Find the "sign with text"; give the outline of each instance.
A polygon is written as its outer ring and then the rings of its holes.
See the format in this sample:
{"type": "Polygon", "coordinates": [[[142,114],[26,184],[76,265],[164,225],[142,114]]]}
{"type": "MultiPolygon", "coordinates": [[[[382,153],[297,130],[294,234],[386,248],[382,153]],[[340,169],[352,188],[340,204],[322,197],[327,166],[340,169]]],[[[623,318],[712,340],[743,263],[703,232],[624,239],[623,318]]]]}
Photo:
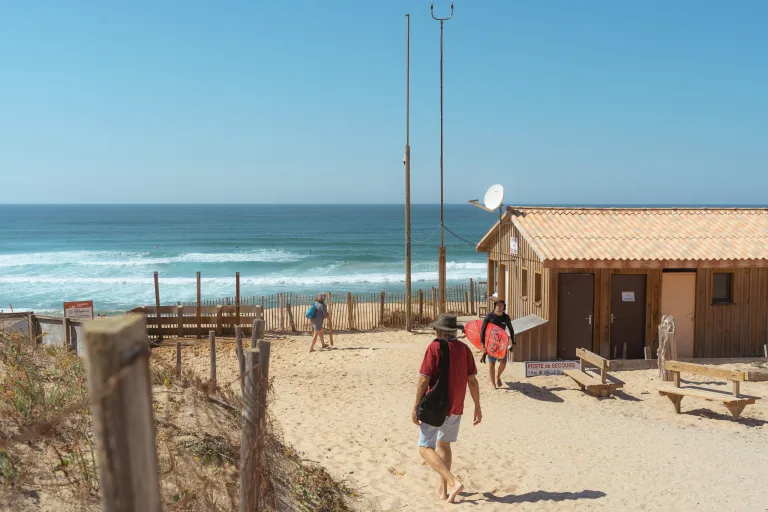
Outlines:
{"type": "Polygon", "coordinates": [[[525,362],[526,377],[540,376],[545,375],[563,375],[563,370],[570,369],[579,369],[579,361],[533,361],[531,362],[525,362]]]}
{"type": "Polygon", "coordinates": [[[64,316],[67,318],[81,320],[91,320],[94,318],[93,313],[93,301],[79,301],[77,302],[64,302],[64,316]]]}
{"type": "Polygon", "coordinates": [[[510,251],[511,255],[515,256],[518,255],[518,242],[517,237],[513,236],[510,239],[510,251]]]}
{"type": "Polygon", "coordinates": [[[625,302],[635,302],[635,292],[633,291],[623,291],[622,294],[622,301],[625,302]]]}

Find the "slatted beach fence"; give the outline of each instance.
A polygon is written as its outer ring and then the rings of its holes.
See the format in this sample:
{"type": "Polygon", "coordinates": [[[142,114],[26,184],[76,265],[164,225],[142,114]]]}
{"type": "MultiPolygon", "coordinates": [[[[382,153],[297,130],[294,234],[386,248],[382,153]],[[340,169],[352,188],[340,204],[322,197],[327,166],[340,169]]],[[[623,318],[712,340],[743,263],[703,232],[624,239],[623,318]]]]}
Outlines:
{"type": "MultiPolygon", "coordinates": [[[[153,336],[200,337],[212,330],[222,336],[233,336],[235,327],[240,326],[246,333],[255,318],[264,319],[266,331],[284,333],[311,332],[311,325],[305,314],[314,301],[316,294],[280,292],[274,294],[257,296],[231,296],[212,299],[200,299],[199,306],[197,302],[180,302],[171,306],[160,306],[158,319],[157,306],[144,306],[130,311],[146,313],[148,332],[153,336]],[[236,321],[239,310],[240,322],[236,321]]],[[[326,302],[331,316],[333,329],[343,331],[366,331],[382,328],[405,328],[406,297],[405,292],[328,292],[326,302]]],[[[478,314],[479,306],[486,302],[486,288],[479,283],[471,281],[446,288],[446,312],[462,316],[478,314]]],[[[415,326],[425,326],[435,320],[439,313],[437,288],[413,290],[411,298],[411,317],[415,326]]],[[[157,303],[160,303],[158,291],[157,303]]]]}

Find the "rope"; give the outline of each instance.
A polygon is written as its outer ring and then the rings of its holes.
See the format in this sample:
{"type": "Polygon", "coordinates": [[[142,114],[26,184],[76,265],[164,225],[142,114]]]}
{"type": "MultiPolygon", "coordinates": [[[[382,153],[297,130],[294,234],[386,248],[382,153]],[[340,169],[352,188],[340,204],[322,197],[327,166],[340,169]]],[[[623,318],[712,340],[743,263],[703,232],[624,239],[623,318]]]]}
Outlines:
{"type": "Polygon", "coordinates": [[[416,241],[412,241],[412,244],[419,244],[424,243],[431,239],[437,232],[440,226],[438,225],[428,237],[423,240],[416,241]]]}

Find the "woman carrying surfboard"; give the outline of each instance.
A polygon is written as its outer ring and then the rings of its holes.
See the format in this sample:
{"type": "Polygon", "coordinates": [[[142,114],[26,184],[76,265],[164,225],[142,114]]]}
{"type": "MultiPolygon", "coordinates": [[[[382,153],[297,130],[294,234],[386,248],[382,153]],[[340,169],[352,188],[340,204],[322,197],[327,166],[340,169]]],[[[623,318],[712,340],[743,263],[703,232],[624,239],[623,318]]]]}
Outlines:
{"type": "MultiPolygon", "coordinates": [[[[511,319],[505,311],[506,305],[503,300],[496,300],[494,304],[494,310],[487,315],[484,320],[480,331],[481,337],[481,342],[485,347],[486,336],[489,323],[496,326],[509,333],[509,341],[515,345],[514,332],[511,319]]],[[[494,357],[490,355],[489,356],[485,350],[481,358],[481,362],[485,363],[487,357],[489,365],[489,373],[491,382],[495,390],[496,389],[503,386],[501,376],[505,369],[508,357],[508,351],[505,351],[503,357],[494,357]],[[499,362],[498,372],[496,372],[495,363],[499,362]]]]}

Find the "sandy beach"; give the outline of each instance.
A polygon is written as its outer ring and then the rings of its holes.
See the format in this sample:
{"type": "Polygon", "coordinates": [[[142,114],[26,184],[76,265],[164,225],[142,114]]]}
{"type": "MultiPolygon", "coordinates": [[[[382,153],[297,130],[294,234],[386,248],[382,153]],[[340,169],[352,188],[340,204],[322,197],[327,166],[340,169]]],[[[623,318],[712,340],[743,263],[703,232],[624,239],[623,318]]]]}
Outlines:
{"type": "MultiPolygon", "coordinates": [[[[324,465],[335,478],[346,480],[364,495],[366,504],[377,510],[437,510],[447,507],[458,509],[507,510],[512,503],[520,510],[763,510],[768,508],[768,495],[764,487],[768,458],[765,442],[768,422],[768,400],[747,407],[738,423],[731,420],[722,404],[689,398],[683,401],[683,414],[676,415],[671,402],[654,391],[659,382],[657,370],[627,371],[617,375],[626,382],[624,391],[609,399],[597,399],[580,392],[571,380],[563,376],[524,378],[523,364],[511,364],[504,376],[508,388],[494,392],[486,378],[487,366],[480,364],[482,423],[474,427],[464,420],[454,451],[454,471],[467,488],[453,508],[435,498],[436,474],[423,463],[416,448],[417,429],[410,420],[418,368],[430,335],[427,331],[411,334],[400,330],[336,335],[334,348],[308,354],[309,336],[272,337],[271,373],[275,380],[276,399],[273,410],[284,431],[286,440],[309,459],[324,465]]],[[[208,343],[184,349],[184,368],[206,375],[208,371],[208,343]]],[[[224,341],[218,344],[219,383],[232,381],[236,367],[232,343],[224,341]]],[[[743,384],[742,393],[768,398],[768,382],[743,384]]],[[[152,356],[172,360],[173,350],[163,347],[152,356]]],[[[726,381],[711,381],[710,387],[726,388],[726,381]]],[[[468,393],[465,414],[472,414],[471,400],[468,393]]]]}

